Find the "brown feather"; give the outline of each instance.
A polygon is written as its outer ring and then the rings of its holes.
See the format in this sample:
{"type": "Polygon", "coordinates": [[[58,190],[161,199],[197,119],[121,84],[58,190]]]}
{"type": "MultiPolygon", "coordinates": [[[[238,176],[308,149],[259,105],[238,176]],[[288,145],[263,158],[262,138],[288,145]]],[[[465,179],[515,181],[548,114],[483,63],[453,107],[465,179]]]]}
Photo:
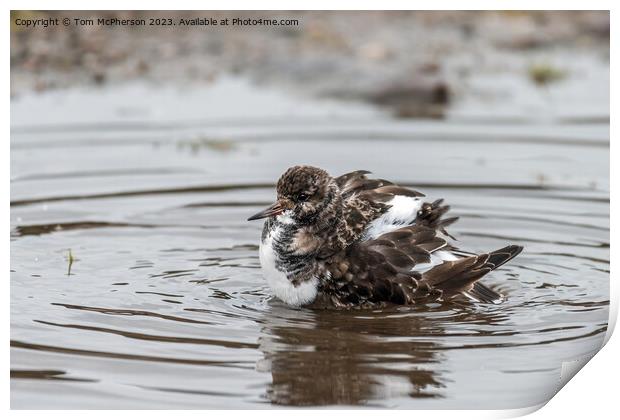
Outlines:
{"type": "Polygon", "coordinates": [[[407,225],[369,240],[365,236],[370,224],[390,210],[390,202],[395,196],[424,197],[421,193],[398,185],[388,180],[367,178],[370,172],[362,170],[351,172],[334,179],[322,169],[305,166],[298,166],[288,169],[278,182],[277,189],[279,203],[295,212],[296,225],[285,227],[292,233],[284,249],[287,258],[283,260],[295,273],[297,282],[319,277],[318,295],[314,305],[344,307],[375,307],[387,304],[410,304],[449,298],[464,293],[482,302],[495,302],[502,296],[478,282],[484,275],[508,262],[522,251],[522,247],[512,245],[492,252],[478,255],[460,251],[448,243],[448,238],[454,239],[445,229],[459,218],[444,218],[450,207],[441,200],[423,203],[414,220],[397,221],[407,225]],[[415,267],[437,260],[431,256],[439,250],[448,251],[461,258],[454,261],[445,261],[425,272],[417,272],[415,267]]]}

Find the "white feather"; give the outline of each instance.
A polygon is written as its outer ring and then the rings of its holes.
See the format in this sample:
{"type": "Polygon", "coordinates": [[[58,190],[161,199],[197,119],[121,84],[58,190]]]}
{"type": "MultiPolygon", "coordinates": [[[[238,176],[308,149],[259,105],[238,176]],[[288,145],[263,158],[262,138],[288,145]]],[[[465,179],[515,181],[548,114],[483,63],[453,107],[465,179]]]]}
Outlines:
{"type": "MultiPolygon", "coordinates": [[[[391,208],[384,215],[370,223],[364,234],[363,240],[375,239],[383,234],[394,231],[402,227],[413,223],[422,205],[422,201],[420,198],[397,195],[387,203],[391,208]]],[[[459,258],[447,251],[439,250],[431,254],[431,261],[428,263],[419,264],[414,267],[414,270],[422,273],[446,261],[453,261],[459,258]]]]}
{"type": "Polygon", "coordinates": [[[460,259],[448,251],[438,250],[431,254],[431,260],[429,263],[417,264],[412,270],[418,272],[423,273],[438,265],[439,265],[447,261],[454,261],[460,259]]]}
{"type": "MultiPolygon", "coordinates": [[[[471,293],[465,292],[461,292],[464,296],[471,300],[475,302],[479,302],[481,301],[470,294],[471,293]]],[[[497,303],[498,303],[497,300],[492,302],[497,303]]]]}
{"type": "Polygon", "coordinates": [[[422,201],[420,198],[397,195],[386,204],[391,206],[387,212],[377,219],[370,223],[364,234],[364,240],[374,239],[383,234],[396,230],[401,227],[411,224],[415,219],[422,205],[422,201]]]}
{"type": "Polygon", "coordinates": [[[292,210],[287,210],[282,213],[276,216],[277,221],[282,224],[292,224],[295,222],[294,221],[292,217],[292,210]]]}
{"type": "MultiPolygon", "coordinates": [[[[285,273],[277,269],[276,264],[276,255],[273,247],[273,243],[280,233],[281,228],[277,227],[267,235],[260,245],[259,252],[260,263],[265,277],[270,288],[277,297],[288,305],[295,306],[301,306],[312,302],[316,298],[318,282],[316,278],[294,285],[287,277],[285,273]]],[[[288,215],[282,215],[277,217],[285,219],[288,215]]]]}

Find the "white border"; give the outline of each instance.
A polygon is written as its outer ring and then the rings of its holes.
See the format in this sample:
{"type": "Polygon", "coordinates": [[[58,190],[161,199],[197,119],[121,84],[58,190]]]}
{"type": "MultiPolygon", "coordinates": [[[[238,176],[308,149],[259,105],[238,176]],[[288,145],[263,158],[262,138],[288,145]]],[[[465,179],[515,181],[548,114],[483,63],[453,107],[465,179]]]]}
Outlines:
{"type": "MultiPolygon", "coordinates": [[[[327,0],[305,1],[264,0],[259,3],[249,0],[233,0],[220,3],[194,0],[177,0],[170,2],[159,0],[141,1],[119,0],[81,2],[76,0],[59,0],[52,2],[42,0],[4,1],[2,41],[5,53],[5,64],[2,68],[4,83],[2,87],[4,98],[2,109],[4,133],[2,160],[3,179],[2,194],[5,199],[3,232],[6,243],[2,256],[5,268],[10,265],[9,227],[10,147],[9,143],[10,133],[10,71],[8,55],[10,49],[9,26],[9,10],[133,10],[329,10],[333,9],[350,10],[401,10],[405,9],[428,10],[552,10],[558,6],[565,10],[611,10],[612,24],[611,67],[617,69],[617,50],[616,41],[618,37],[617,1],[601,0],[580,1],[568,0],[561,2],[550,0],[459,0],[435,0],[431,2],[395,0],[343,2],[339,3],[327,0]]],[[[557,395],[549,402],[546,408],[535,413],[531,418],[610,418],[610,413],[617,412],[616,386],[619,362],[614,353],[618,353],[619,345],[616,337],[557,395]]],[[[457,417],[466,419],[503,418],[522,415],[535,411],[538,407],[526,409],[498,411],[391,411],[388,415],[409,420],[412,415],[443,419],[457,417]]],[[[271,410],[251,413],[233,411],[217,412],[217,416],[250,416],[289,418],[292,414],[297,418],[309,418],[318,415],[314,410],[271,410]]],[[[104,418],[108,413],[97,411],[52,411],[44,413],[25,411],[10,411],[9,416],[17,418],[27,418],[44,414],[46,418],[81,418],[85,415],[104,418]]],[[[6,316],[3,325],[3,336],[5,345],[2,349],[5,366],[9,365],[9,283],[7,275],[1,285],[5,303],[4,309],[6,316]]],[[[608,341],[616,321],[618,308],[618,287],[611,278],[610,328],[606,337],[608,341]]],[[[380,414],[370,410],[323,410],[325,414],[341,416],[354,415],[363,419],[380,414]]],[[[172,416],[202,417],[216,413],[185,411],[170,413],[165,411],[144,414],[156,419],[172,416]]],[[[611,141],[611,177],[617,174],[617,148],[611,141]]],[[[5,411],[9,408],[9,382],[7,377],[3,384],[3,402],[5,411]]],[[[613,221],[617,212],[612,200],[611,214],[612,220],[611,240],[615,245],[617,236],[613,221]]],[[[617,98],[617,84],[612,78],[611,111],[610,115],[614,115],[614,102],[617,98]]],[[[132,411],[117,411],[114,415],[136,416],[132,411]]],[[[616,122],[611,119],[611,137],[616,133],[616,122]]],[[[611,187],[613,197],[618,184],[612,182],[611,187]]]]}

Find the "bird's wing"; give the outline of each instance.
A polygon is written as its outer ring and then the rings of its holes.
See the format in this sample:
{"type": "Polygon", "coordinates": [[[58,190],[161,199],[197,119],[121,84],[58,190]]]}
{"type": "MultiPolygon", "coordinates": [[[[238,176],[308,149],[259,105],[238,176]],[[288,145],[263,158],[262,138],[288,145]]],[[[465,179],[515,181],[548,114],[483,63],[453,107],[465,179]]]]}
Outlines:
{"type": "Polygon", "coordinates": [[[457,217],[444,218],[443,216],[450,210],[450,206],[443,204],[444,200],[442,198],[431,203],[423,203],[417,215],[415,222],[420,225],[433,228],[447,236],[453,239],[456,239],[446,231],[446,227],[456,222],[459,218],[457,217]]]}
{"type": "Polygon", "coordinates": [[[335,178],[336,182],[341,190],[343,198],[347,198],[355,193],[364,195],[377,201],[384,202],[388,201],[395,195],[401,195],[413,197],[424,197],[422,193],[412,190],[408,188],[399,186],[390,181],[382,179],[374,179],[366,177],[371,172],[364,170],[353,171],[335,178]]]}
{"type": "MultiPolygon", "coordinates": [[[[445,218],[444,216],[450,209],[449,205],[444,205],[443,200],[437,200],[433,202],[423,202],[424,194],[406,187],[399,186],[388,180],[368,178],[369,171],[359,170],[342,175],[336,179],[345,201],[345,208],[351,209],[364,208],[369,205],[381,210],[364,214],[361,221],[356,211],[351,212],[351,219],[350,224],[363,224],[366,231],[366,237],[374,238],[405,225],[416,224],[433,228],[449,237],[454,238],[446,232],[445,228],[456,221],[458,217],[445,218]]],[[[345,218],[350,218],[345,210],[345,218]]]]}
{"type": "Polygon", "coordinates": [[[382,302],[397,304],[409,304],[437,300],[441,298],[448,299],[463,293],[480,301],[493,302],[501,296],[484,286],[476,286],[478,280],[489,272],[513,258],[521,251],[521,247],[511,246],[489,253],[461,258],[453,257],[449,260],[444,259],[443,255],[449,254],[451,248],[446,239],[437,236],[436,228],[418,225],[411,225],[382,235],[375,239],[358,243],[350,247],[341,259],[334,259],[327,268],[331,277],[325,284],[325,288],[332,288],[328,292],[346,305],[363,305],[367,303],[374,304],[382,302]],[[417,267],[425,267],[416,271],[417,267]]]}
{"type": "Polygon", "coordinates": [[[326,269],[329,274],[323,286],[328,296],[334,296],[338,303],[351,306],[378,303],[411,304],[422,298],[438,298],[441,293],[421,285],[422,275],[412,269],[418,264],[431,263],[431,253],[448,246],[445,239],[437,237],[434,229],[422,226],[413,225],[382,235],[376,239],[356,243],[349,247],[343,254],[328,261],[326,269]]]}

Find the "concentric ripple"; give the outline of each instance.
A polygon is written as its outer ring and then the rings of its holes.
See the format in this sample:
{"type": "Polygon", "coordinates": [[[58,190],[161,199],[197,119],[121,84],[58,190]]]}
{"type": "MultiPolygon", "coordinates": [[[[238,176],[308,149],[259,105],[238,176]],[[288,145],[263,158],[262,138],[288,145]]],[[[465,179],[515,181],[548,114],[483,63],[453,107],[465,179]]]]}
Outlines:
{"type": "Polygon", "coordinates": [[[542,141],[534,128],[525,126],[497,141],[474,141],[482,127],[464,124],[398,122],[377,116],[372,119],[328,119],[270,122],[166,124],[63,125],[47,130],[20,128],[12,133],[11,282],[11,379],[13,408],[249,408],[270,405],[359,405],[410,408],[519,408],[543,402],[556,391],[562,362],[590,355],[601,347],[607,326],[609,293],[609,204],[608,147],[603,128],[593,124],[590,137],[574,139],[564,124],[542,141]],[[424,191],[430,199],[444,197],[461,220],[450,230],[463,248],[483,252],[514,243],[525,246],[524,253],[485,281],[508,296],[502,305],[433,305],[370,311],[314,311],[288,308],[272,298],[261,276],[257,253],[261,225],[244,220],[273,198],[273,182],[286,167],[302,162],[322,166],[335,173],[362,168],[424,191]],[[198,136],[212,137],[228,133],[219,143],[200,142],[193,150],[179,145],[198,136]],[[90,134],[98,129],[113,142],[99,141],[90,134]],[[147,140],[158,129],[158,138],[147,140]]]}

